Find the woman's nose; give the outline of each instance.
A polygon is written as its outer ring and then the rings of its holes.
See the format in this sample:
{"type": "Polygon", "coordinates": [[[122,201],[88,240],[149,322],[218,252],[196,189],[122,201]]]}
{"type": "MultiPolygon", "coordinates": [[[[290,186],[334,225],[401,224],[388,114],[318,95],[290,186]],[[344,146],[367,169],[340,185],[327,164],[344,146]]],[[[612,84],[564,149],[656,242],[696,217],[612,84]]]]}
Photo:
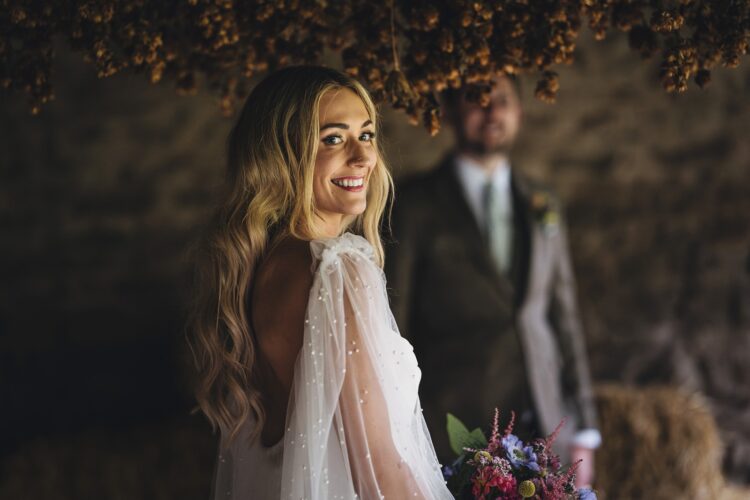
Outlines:
{"type": "Polygon", "coordinates": [[[371,146],[359,143],[352,146],[348,162],[350,166],[357,167],[366,167],[371,166],[374,162],[375,154],[371,146]]]}

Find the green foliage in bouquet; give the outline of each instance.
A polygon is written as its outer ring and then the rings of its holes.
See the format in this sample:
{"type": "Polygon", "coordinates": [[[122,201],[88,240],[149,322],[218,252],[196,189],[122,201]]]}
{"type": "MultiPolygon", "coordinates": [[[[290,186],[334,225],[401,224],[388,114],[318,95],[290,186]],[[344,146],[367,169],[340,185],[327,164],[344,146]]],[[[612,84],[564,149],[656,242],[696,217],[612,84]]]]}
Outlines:
{"type": "Polygon", "coordinates": [[[447,428],[451,449],[458,455],[464,454],[464,448],[481,448],[487,446],[488,442],[486,437],[481,429],[477,428],[470,432],[464,423],[452,414],[448,412],[447,417],[447,428]]]}
{"type": "Polygon", "coordinates": [[[449,412],[447,415],[447,429],[450,445],[452,450],[458,457],[451,466],[445,467],[444,472],[448,488],[456,498],[461,498],[461,492],[469,482],[474,472],[474,468],[467,463],[468,455],[466,449],[483,448],[487,446],[487,439],[483,431],[479,428],[469,431],[465,424],[459,419],[449,412]],[[445,470],[449,470],[453,472],[450,476],[445,475],[445,470]]]}

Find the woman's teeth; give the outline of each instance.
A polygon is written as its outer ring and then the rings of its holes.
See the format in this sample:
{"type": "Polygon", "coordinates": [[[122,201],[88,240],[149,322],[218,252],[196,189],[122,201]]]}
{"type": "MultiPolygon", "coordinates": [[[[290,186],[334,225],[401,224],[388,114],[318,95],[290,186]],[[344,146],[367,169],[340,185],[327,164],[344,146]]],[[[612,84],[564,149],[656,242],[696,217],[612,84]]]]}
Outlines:
{"type": "Polygon", "coordinates": [[[364,182],[364,178],[359,178],[357,179],[333,179],[332,182],[337,185],[343,187],[358,187],[362,186],[364,182]]]}

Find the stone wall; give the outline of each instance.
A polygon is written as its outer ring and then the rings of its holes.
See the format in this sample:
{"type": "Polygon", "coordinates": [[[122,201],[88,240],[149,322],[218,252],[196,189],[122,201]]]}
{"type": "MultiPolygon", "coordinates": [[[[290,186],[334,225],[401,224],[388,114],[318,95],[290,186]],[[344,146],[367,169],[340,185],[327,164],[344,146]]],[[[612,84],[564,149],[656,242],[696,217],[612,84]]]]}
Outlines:
{"type": "MultiPolygon", "coordinates": [[[[100,81],[78,55],[61,52],[56,68],[57,99],[36,118],[28,115],[21,96],[0,94],[0,225],[0,396],[4,428],[14,429],[1,444],[16,445],[36,436],[102,426],[127,426],[185,412],[190,405],[183,367],[182,325],[187,249],[210,213],[213,196],[223,174],[224,142],[232,121],[221,117],[213,97],[206,92],[194,97],[177,97],[167,83],[151,87],[139,76],[122,76],[100,81]]],[[[745,140],[750,123],[750,69],[718,70],[709,89],[668,97],[657,84],[657,63],[642,63],[619,35],[598,44],[584,37],[576,65],[560,69],[562,86],[556,106],[533,100],[533,82],[525,82],[525,126],[513,159],[514,166],[555,185],[566,205],[579,290],[594,375],[598,381],[620,380],[631,384],[674,383],[705,394],[712,405],[727,447],[726,468],[735,479],[750,483],[750,141],[745,140]]],[[[405,122],[401,115],[386,110],[385,140],[395,176],[430,167],[451,144],[448,129],[433,139],[405,122]]]]}
{"type": "Polygon", "coordinates": [[[567,205],[574,259],[594,374],[599,380],[612,379],[640,385],[667,381],[706,394],[713,405],[727,448],[727,465],[734,478],[750,482],[750,145],[745,128],[750,120],[750,70],[716,71],[711,87],[702,91],[693,87],[684,96],[666,96],[655,82],[659,68],[653,63],[645,66],[630,53],[621,38],[602,44],[590,44],[576,66],[562,73],[562,92],[554,108],[530,102],[526,132],[519,149],[520,165],[554,182],[567,205]]]}

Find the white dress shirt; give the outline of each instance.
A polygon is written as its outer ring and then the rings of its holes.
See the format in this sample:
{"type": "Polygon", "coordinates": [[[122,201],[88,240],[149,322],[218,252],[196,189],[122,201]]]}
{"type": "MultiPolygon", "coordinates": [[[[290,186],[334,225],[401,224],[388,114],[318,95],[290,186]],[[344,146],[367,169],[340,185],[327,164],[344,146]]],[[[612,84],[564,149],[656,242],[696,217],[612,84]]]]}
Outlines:
{"type": "Polygon", "coordinates": [[[486,215],[484,211],[482,196],[484,187],[487,182],[491,181],[499,203],[503,204],[508,213],[512,212],[512,199],[510,179],[510,165],[505,159],[489,172],[482,166],[468,157],[459,155],[456,159],[457,176],[462,186],[468,204],[474,215],[479,226],[483,231],[486,226],[486,215]]]}

